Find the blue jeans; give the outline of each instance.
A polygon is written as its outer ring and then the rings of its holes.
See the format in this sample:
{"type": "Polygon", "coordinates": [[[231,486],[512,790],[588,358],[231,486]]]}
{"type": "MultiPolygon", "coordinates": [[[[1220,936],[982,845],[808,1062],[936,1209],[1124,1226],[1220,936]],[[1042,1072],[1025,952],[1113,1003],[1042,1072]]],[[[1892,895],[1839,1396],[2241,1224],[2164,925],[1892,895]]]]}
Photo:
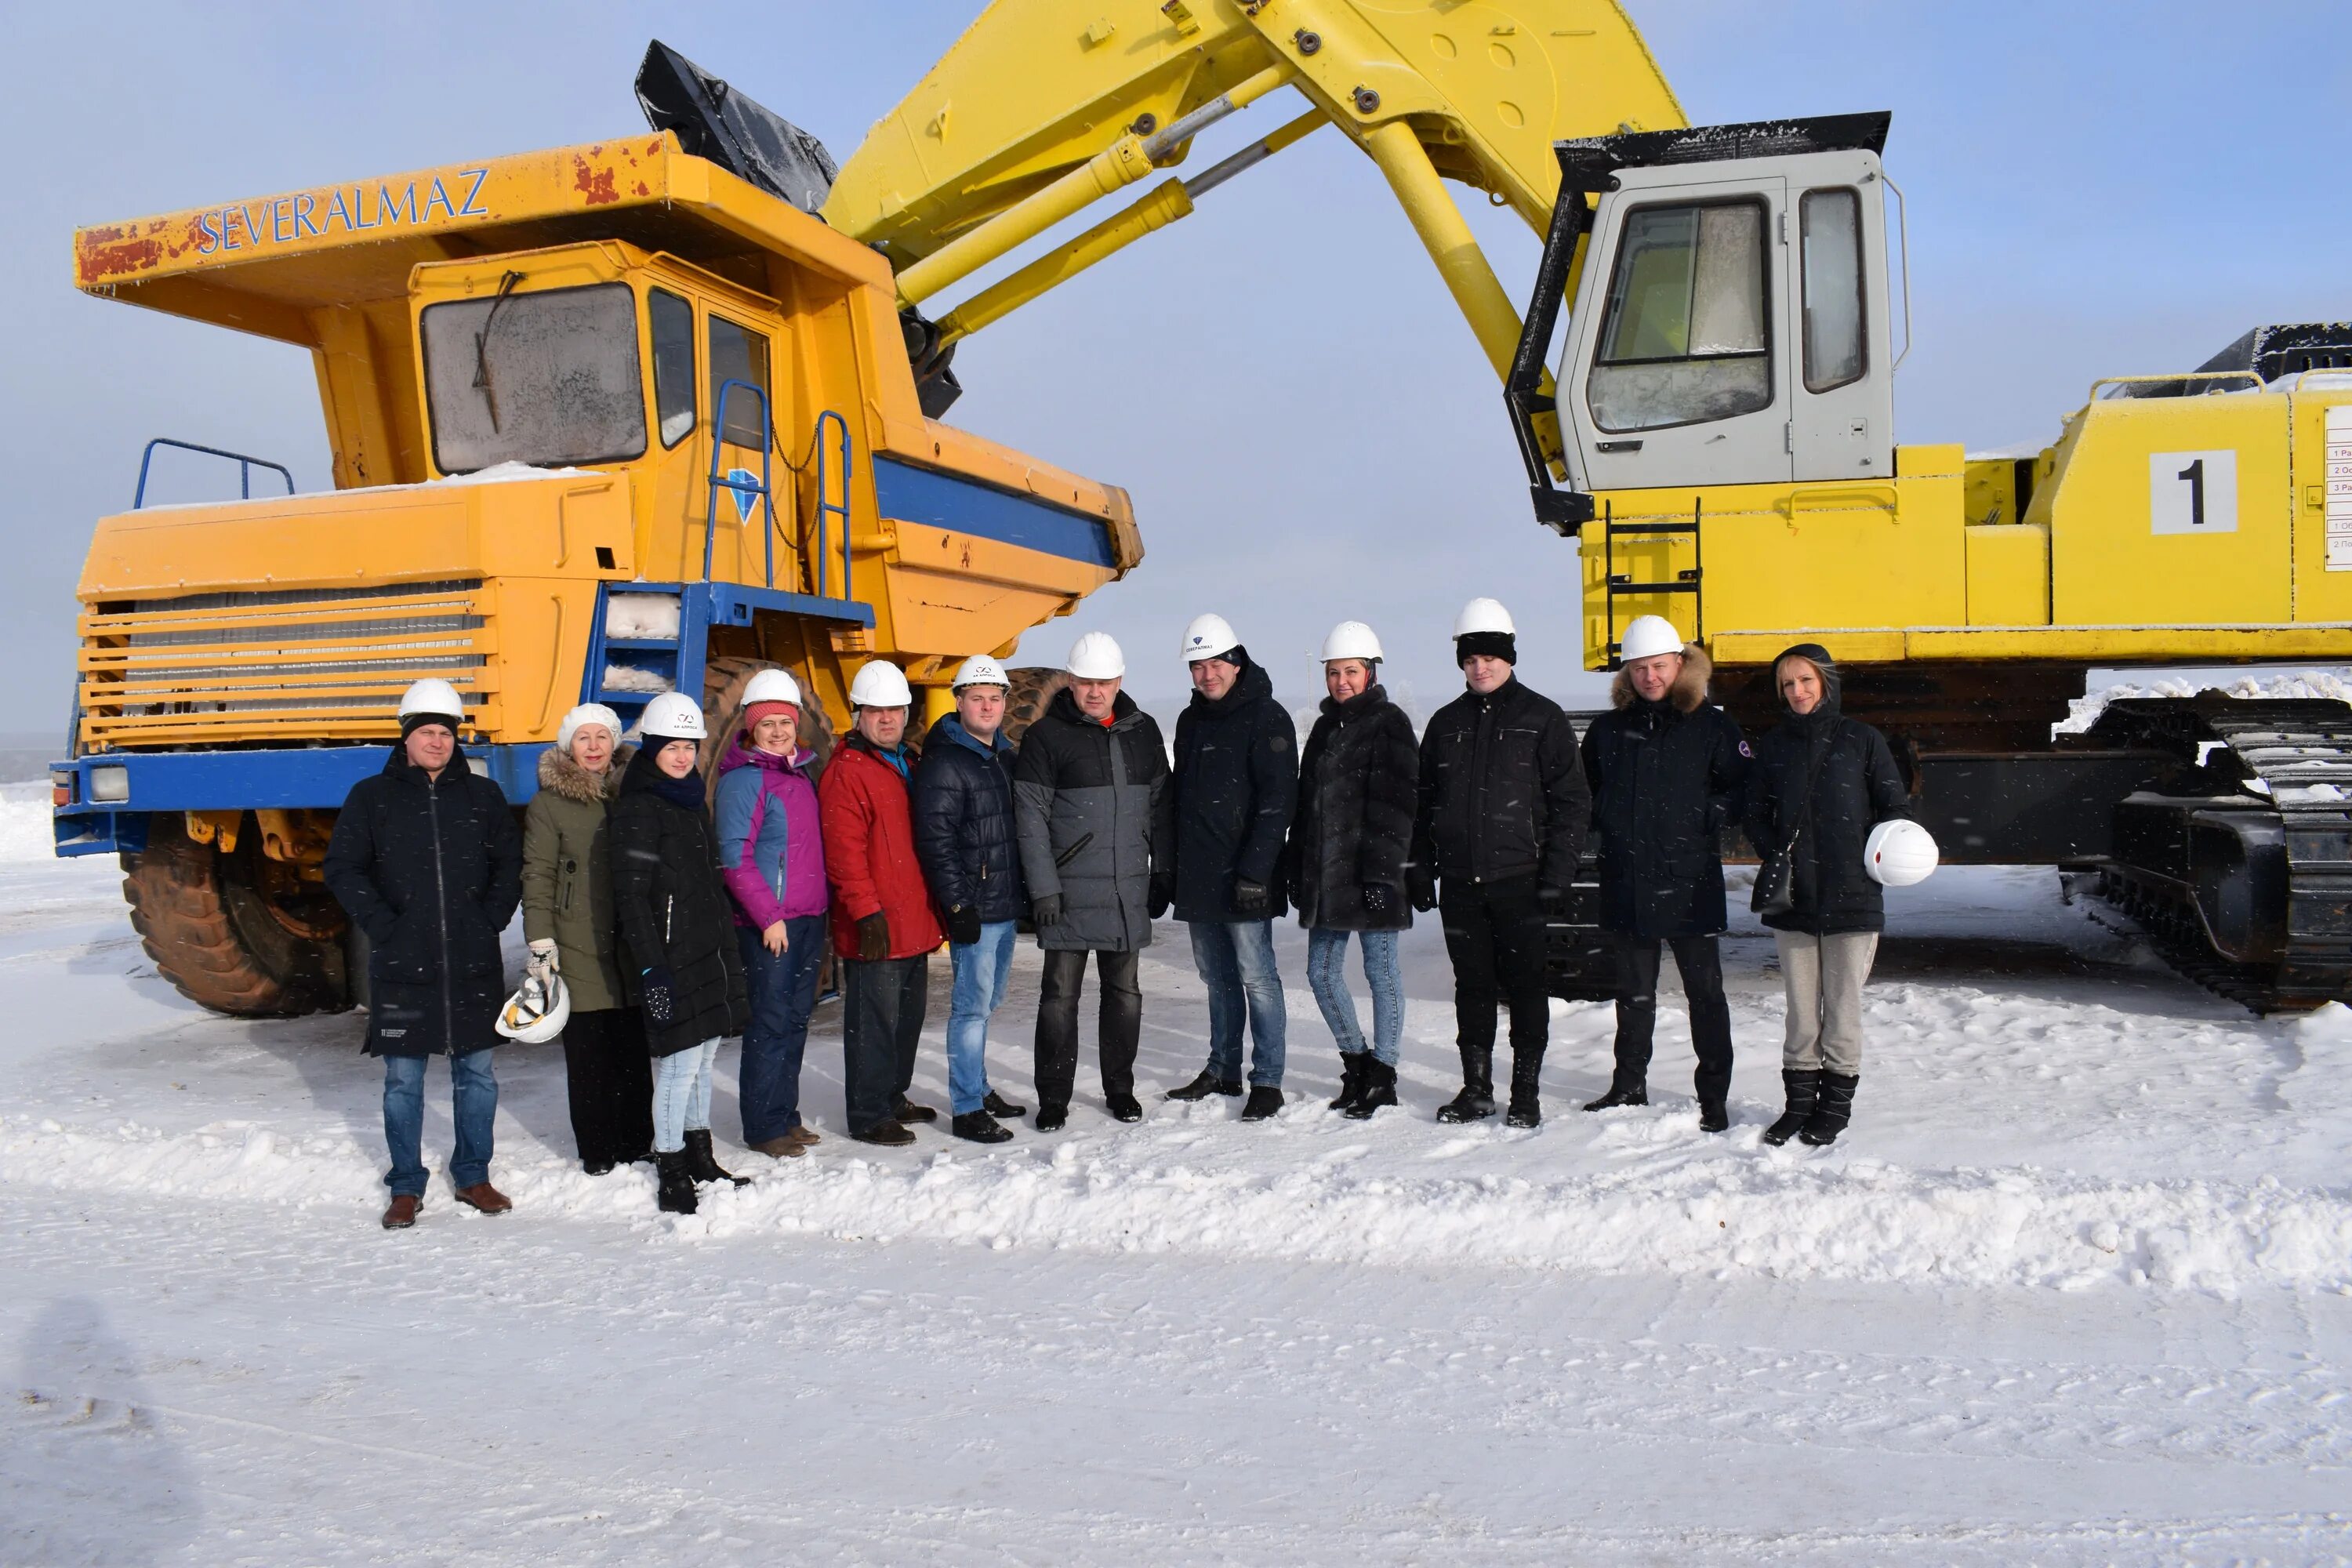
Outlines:
{"type": "Polygon", "coordinates": [[[1208,1070],[1219,1082],[1237,1082],[1241,1077],[1243,1026],[1245,1016],[1254,1047],[1249,1081],[1253,1086],[1279,1087],[1284,1071],[1286,1020],[1284,994],[1276,970],[1271,919],[1232,922],[1193,921],[1189,928],[1196,965],[1208,991],[1211,1037],[1208,1070]]]}
{"type": "Polygon", "coordinates": [[[1404,1008],[1398,950],[1398,933],[1392,931],[1351,932],[1321,929],[1310,929],[1307,970],[1309,986],[1343,1056],[1361,1053],[1367,1049],[1343,971],[1349,935],[1360,937],[1363,972],[1371,992],[1374,1026],[1372,1053],[1381,1063],[1392,1068],[1399,1062],[1404,1008]]]}
{"type": "Polygon", "coordinates": [[[988,1021],[1006,992],[1015,940],[1015,921],[983,922],[976,943],[950,945],[953,987],[946,1034],[951,1113],[959,1116],[980,1110],[989,1091],[984,1056],[988,1021]]]}
{"type": "Polygon", "coordinates": [[[826,917],[818,914],[786,921],[787,949],[782,955],[770,954],[758,931],[739,927],[738,936],[751,1016],[742,1037],[739,1096],[745,1144],[753,1146],[785,1135],[800,1127],[799,1089],[808,1024],[815,1003],[818,976],[826,949],[826,917]]]}
{"type": "Polygon", "coordinates": [[[709,1129],[712,1067],[720,1041],[716,1037],[696,1047],[661,1058],[656,1065],[654,1098],[655,1148],[657,1152],[675,1153],[683,1150],[686,1131],[709,1129]]]}
{"type": "MultiPolygon", "coordinates": [[[[451,1057],[452,1112],[457,1143],[447,1170],[453,1186],[461,1190],[487,1181],[493,1145],[493,1124],[499,1094],[490,1049],[451,1057]]],[[[424,1087],[429,1057],[386,1056],[383,1105],[386,1141],[393,1163],[385,1183],[394,1195],[425,1196],[428,1179],[421,1156],[424,1087]]]]}

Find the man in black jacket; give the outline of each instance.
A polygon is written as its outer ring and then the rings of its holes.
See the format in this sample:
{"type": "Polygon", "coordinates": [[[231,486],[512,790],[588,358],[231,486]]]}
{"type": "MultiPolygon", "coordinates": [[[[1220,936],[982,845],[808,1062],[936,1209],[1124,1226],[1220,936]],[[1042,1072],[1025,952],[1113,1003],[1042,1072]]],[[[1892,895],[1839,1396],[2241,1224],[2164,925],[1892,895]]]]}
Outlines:
{"type": "Polygon", "coordinates": [[[1415,909],[1440,910],[1454,975],[1463,1090],[1437,1113],[1440,1121],[1468,1122],[1494,1115],[1492,1065],[1498,992],[1508,1004],[1513,1059],[1507,1122],[1528,1128],[1540,1122],[1539,1072],[1548,1040],[1549,1003],[1545,978],[1546,921],[1573,884],[1590,810],[1572,728],[1559,706],[1517,681],[1515,626],[1501,604],[1484,598],[1472,601],[1456,619],[1454,642],[1467,689],[1433,716],[1422,742],[1417,811],[1409,881],[1415,909]]]}
{"type": "Polygon", "coordinates": [[[1297,793],[1297,737],[1290,716],[1274,698],[1267,672],[1253,662],[1223,618],[1207,614],[1193,620],[1182,644],[1195,693],[1177,722],[1173,777],[1176,822],[1175,876],[1170,893],[1176,917],[1188,923],[1196,965],[1208,991],[1211,1037],[1207,1065],[1191,1083],[1169,1092],[1171,1100],[1188,1100],[1241,1093],[1244,1019],[1255,1046],[1243,1121],[1263,1121],[1281,1110],[1286,1043],[1286,1004],[1273,950],[1272,923],[1286,908],[1279,870],[1297,793]]]}
{"type": "Polygon", "coordinates": [[[1002,733],[1010,679],[996,659],[983,654],[965,660],[951,683],[958,710],[937,721],[929,732],[915,778],[914,828],[918,858],[947,931],[952,972],[950,1009],[946,1031],[952,1132],[981,1144],[1002,1142],[1013,1135],[996,1118],[1018,1118],[1026,1110],[998,1096],[988,1085],[985,1061],[986,1026],[1007,989],[1016,928],[1024,908],[1011,785],[1015,750],[1002,733]]]}
{"type": "Polygon", "coordinates": [[[450,1056],[456,1148],[447,1170],[457,1199],[486,1214],[504,1213],[512,1204],[488,1181],[498,1093],[490,1050],[500,1041],[493,1026],[506,990],[499,936],[521,901],[521,838],[509,805],[496,783],[473,773],[456,746],[463,703],[448,682],[427,678],[410,686],[398,709],[402,737],[382,771],[353,786],[337,819],[322,871],[331,891],[369,939],[370,1025],[366,1050],[384,1059],[383,1116],[392,1168],[385,1180],[393,1196],[382,1220],[385,1229],[413,1226],[428,1182],[420,1152],[425,1071],[432,1055],[450,1056]]]}
{"type": "Polygon", "coordinates": [[[1645,1104],[1662,944],[1671,945],[1687,998],[1697,1065],[1694,1079],[1703,1131],[1726,1130],[1733,1050],[1717,937],[1727,923],[1719,844],[1722,826],[1738,816],[1750,752],[1733,719],[1706,700],[1712,663],[1701,647],[1687,645],[1662,616],[1640,616],[1628,626],[1622,646],[1623,663],[1612,687],[1613,710],[1591,723],[1582,748],[1600,842],[1601,925],[1616,938],[1622,961],[1614,1070],[1610,1089],[1585,1110],[1645,1104]]]}

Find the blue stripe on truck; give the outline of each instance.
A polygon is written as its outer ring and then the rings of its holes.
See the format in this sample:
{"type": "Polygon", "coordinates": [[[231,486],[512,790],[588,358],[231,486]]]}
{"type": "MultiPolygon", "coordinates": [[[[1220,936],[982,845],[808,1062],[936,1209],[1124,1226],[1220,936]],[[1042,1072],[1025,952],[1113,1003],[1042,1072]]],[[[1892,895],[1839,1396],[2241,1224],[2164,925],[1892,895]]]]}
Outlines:
{"type": "Polygon", "coordinates": [[[1108,524],[1102,520],[968,479],[914,467],[878,455],[872,460],[878,515],[961,532],[1108,568],[1115,564],[1108,524]]]}

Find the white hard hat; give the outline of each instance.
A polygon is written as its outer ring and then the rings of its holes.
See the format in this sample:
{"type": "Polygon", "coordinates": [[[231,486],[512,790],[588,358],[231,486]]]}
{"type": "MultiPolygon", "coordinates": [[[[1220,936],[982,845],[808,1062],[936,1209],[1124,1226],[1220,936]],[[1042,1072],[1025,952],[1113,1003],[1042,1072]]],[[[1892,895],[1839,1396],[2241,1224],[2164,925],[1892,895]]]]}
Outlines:
{"type": "Polygon", "coordinates": [[[1076,679],[1111,679],[1123,678],[1125,671],[1123,654],[1118,643],[1108,633],[1089,632],[1080,637],[1073,646],[1066,664],[1066,671],[1076,679]]]}
{"type": "Polygon", "coordinates": [[[568,752],[578,731],[584,727],[603,727],[616,743],[625,729],[616,712],[608,706],[598,703],[583,703],[568,711],[559,724],[558,748],[568,752]]]}
{"type": "Polygon", "coordinates": [[[747,709],[752,704],[761,702],[784,702],[799,707],[803,700],[800,688],[792,675],[784,669],[771,668],[755,671],[741,692],[740,704],[747,709]]]}
{"type": "Polygon", "coordinates": [[[1476,633],[1500,634],[1516,636],[1516,627],[1508,612],[1497,600],[1481,597],[1469,601],[1456,616],[1452,635],[1455,638],[1476,633]]]}
{"type": "Polygon", "coordinates": [[[499,1036],[525,1044],[545,1043],[560,1035],[568,1022],[571,1005],[568,989],[559,973],[550,973],[543,979],[536,971],[527,973],[522,984],[503,1005],[493,1026],[499,1036]]]}
{"type": "Polygon", "coordinates": [[[673,691],[657,694],[648,701],[640,719],[638,729],[641,735],[660,737],[666,740],[688,739],[699,741],[707,737],[704,716],[698,705],[682,693],[673,691]]]}
{"type": "Polygon", "coordinates": [[[1372,628],[1363,623],[1350,620],[1340,623],[1332,629],[1323,643],[1320,658],[1325,663],[1349,658],[1377,662],[1385,657],[1372,628]]]}
{"type": "Polygon", "coordinates": [[[862,666],[853,679],[849,694],[853,707],[884,709],[911,707],[912,693],[901,668],[887,660],[874,659],[862,666]]]}
{"type": "Polygon", "coordinates": [[[462,722],[465,704],[455,688],[447,680],[436,678],[425,678],[415,681],[403,693],[396,713],[402,719],[419,714],[448,717],[453,722],[462,722]]]}
{"type": "Polygon", "coordinates": [[[1240,641],[1230,626],[1223,617],[1213,614],[1205,614],[1194,618],[1186,628],[1180,654],[1189,663],[1222,655],[1240,645],[1240,641]]]}
{"type": "Polygon", "coordinates": [[[959,668],[951,682],[951,689],[960,691],[970,685],[995,685],[1009,689],[1011,682],[1004,668],[994,658],[984,654],[971,657],[959,668]]]}
{"type": "Polygon", "coordinates": [[[1625,662],[1666,654],[1680,654],[1685,647],[1684,639],[1671,623],[1659,616],[1646,615],[1635,618],[1626,627],[1620,647],[1620,658],[1625,662]]]}
{"type": "Polygon", "coordinates": [[[1928,877],[1939,864],[1939,851],[1931,835],[1923,826],[1906,818],[1895,818],[1880,823],[1870,831],[1864,845],[1865,868],[1870,878],[1886,887],[1912,886],[1928,877]]]}

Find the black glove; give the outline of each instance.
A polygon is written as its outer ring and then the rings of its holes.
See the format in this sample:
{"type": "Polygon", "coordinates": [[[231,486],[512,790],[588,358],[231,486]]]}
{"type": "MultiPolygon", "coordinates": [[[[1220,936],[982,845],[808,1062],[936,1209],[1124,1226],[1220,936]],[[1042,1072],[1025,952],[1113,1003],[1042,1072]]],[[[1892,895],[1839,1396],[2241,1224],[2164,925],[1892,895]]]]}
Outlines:
{"type": "Polygon", "coordinates": [[[858,958],[869,962],[884,960],[888,957],[891,945],[891,934],[887,918],[880,910],[858,920],[856,926],[858,941],[858,958]]]}
{"type": "Polygon", "coordinates": [[[1172,904],[1173,895],[1172,879],[1154,877],[1150,881],[1148,893],[1148,911],[1150,919],[1157,920],[1165,915],[1172,904]]]}
{"type": "Polygon", "coordinates": [[[1536,897],[1538,907],[1548,915],[1558,913],[1566,900],[1567,889],[1554,885],[1546,884],[1538,886],[1536,897]]]}
{"type": "Polygon", "coordinates": [[[647,1022],[656,1027],[667,1027],[675,1021],[675,1002],[672,973],[666,965],[657,965],[643,971],[640,986],[642,1008],[647,1022]]]}
{"type": "Polygon", "coordinates": [[[1383,884],[1369,883],[1362,888],[1362,900],[1367,913],[1374,919],[1386,920],[1397,906],[1398,896],[1394,889],[1383,884]]]}
{"type": "Polygon", "coordinates": [[[1033,922],[1040,931],[1061,923],[1064,908],[1064,895],[1055,893],[1034,898],[1032,902],[1033,922]]]}
{"type": "Polygon", "coordinates": [[[1235,913],[1244,919],[1256,919],[1265,916],[1270,905],[1270,892],[1266,886],[1256,882],[1237,879],[1233,887],[1232,908],[1235,913]]]}
{"type": "Polygon", "coordinates": [[[1416,911],[1428,912],[1436,909],[1438,901],[1436,879],[1424,872],[1415,870],[1408,873],[1410,903],[1416,911]]]}
{"type": "Polygon", "coordinates": [[[955,945],[972,945],[980,941],[982,922],[975,907],[961,906],[946,911],[946,928],[949,941],[955,945]]]}

